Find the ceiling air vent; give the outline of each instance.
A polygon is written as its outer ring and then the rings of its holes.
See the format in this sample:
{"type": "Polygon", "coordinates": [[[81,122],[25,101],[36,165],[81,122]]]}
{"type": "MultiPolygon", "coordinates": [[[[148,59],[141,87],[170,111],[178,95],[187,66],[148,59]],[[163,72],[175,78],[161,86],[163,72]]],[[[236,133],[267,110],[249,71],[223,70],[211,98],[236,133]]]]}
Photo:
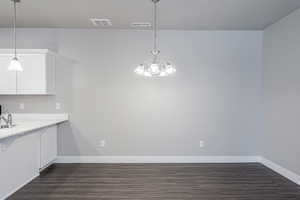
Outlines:
{"type": "Polygon", "coordinates": [[[133,22],[132,24],[131,22],[131,27],[136,28],[147,28],[151,27],[151,23],[147,22],[133,22]]]}
{"type": "Polygon", "coordinates": [[[106,27],[112,26],[112,23],[110,19],[104,19],[94,18],[89,19],[91,20],[92,24],[96,27],[101,27],[99,26],[106,27]]]}

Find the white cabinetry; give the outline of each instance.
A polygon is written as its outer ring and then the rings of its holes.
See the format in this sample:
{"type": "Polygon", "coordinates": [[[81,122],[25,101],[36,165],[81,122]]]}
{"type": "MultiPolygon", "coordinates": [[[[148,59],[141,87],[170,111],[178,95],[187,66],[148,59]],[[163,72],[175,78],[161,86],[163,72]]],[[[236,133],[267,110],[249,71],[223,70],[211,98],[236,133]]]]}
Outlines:
{"type": "Polygon", "coordinates": [[[40,170],[48,166],[51,162],[55,160],[57,156],[57,125],[49,127],[23,134],[23,135],[14,136],[4,139],[0,140],[0,199],[4,199],[13,193],[21,187],[39,175],[40,170]]]}
{"type": "Polygon", "coordinates": [[[6,197],[17,189],[31,180],[39,174],[39,138],[38,134],[31,133],[21,136],[16,136],[5,139],[0,141],[0,148],[1,146],[0,157],[0,200],[6,197]]]}
{"type": "Polygon", "coordinates": [[[40,165],[40,169],[42,169],[46,167],[54,161],[57,157],[57,126],[53,126],[41,130],[40,139],[41,150],[40,165]]]}
{"type": "Polygon", "coordinates": [[[19,50],[18,57],[20,61],[24,71],[22,72],[12,72],[7,70],[8,66],[13,55],[10,50],[5,50],[1,49],[0,52],[0,95],[10,94],[21,95],[50,95],[55,93],[55,65],[56,55],[48,50],[43,49],[35,50],[19,50]]]}
{"type": "Polygon", "coordinates": [[[11,57],[8,56],[3,54],[0,54],[0,94],[16,94],[16,73],[7,70],[9,64],[11,60],[11,57]]]}

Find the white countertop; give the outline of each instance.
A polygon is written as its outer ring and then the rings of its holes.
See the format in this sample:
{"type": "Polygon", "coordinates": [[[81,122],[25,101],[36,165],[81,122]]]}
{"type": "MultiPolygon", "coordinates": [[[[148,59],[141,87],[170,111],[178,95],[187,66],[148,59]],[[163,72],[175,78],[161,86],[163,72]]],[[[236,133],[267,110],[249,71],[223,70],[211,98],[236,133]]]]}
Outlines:
{"type": "Polygon", "coordinates": [[[16,126],[12,128],[4,129],[0,129],[0,140],[3,139],[14,136],[26,134],[28,132],[30,132],[39,129],[57,124],[68,121],[68,115],[66,114],[13,114],[13,121],[16,126]],[[15,117],[15,122],[14,120],[15,117]]]}

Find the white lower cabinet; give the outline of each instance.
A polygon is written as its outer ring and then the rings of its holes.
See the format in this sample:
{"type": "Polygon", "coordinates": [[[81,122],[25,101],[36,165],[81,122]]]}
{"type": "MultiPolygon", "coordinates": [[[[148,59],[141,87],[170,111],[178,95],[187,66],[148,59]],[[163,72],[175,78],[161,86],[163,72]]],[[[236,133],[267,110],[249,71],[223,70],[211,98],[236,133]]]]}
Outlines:
{"type": "Polygon", "coordinates": [[[0,199],[4,199],[8,195],[12,193],[17,189],[31,180],[39,174],[39,138],[37,134],[32,133],[28,133],[28,134],[21,136],[12,137],[2,140],[0,144],[1,145],[0,162],[0,199]]]}
{"type": "Polygon", "coordinates": [[[40,169],[43,169],[56,159],[57,155],[57,125],[45,128],[18,136],[15,136],[0,140],[0,200],[7,198],[10,195],[37,176],[39,175],[40,169]]]}
{"type": "Polygon", "coordinates": [[[46,128],[42,130],[41,129],[40,138],[40,153],[40,169],[42,169],[46,167],[57,158],[57,126],[51,126],[53,127],[46,128]]]}

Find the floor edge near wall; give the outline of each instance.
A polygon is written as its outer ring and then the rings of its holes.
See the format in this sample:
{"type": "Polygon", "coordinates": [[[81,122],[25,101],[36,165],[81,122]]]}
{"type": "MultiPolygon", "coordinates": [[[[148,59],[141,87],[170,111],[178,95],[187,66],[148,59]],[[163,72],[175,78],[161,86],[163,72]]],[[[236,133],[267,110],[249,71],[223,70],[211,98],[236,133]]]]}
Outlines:
{"type": "Polygon", "coordinates": [[[269,160],[261,156],[259,162],[265,166],[271,169],[281,175],[295,183],[299,185],[300,185],[300,175],[297,174],[293,172],[292,171],[285,168],[276,163],[269,160]]]}
{"type": "Polygon", "coordinates": [[[257,162],[262,164],[285,177],[299,185],[300,185],[300,176],[297,174],[275,163],[260,156],[59,156],[55,163],[253,163],[257,162]]]}

